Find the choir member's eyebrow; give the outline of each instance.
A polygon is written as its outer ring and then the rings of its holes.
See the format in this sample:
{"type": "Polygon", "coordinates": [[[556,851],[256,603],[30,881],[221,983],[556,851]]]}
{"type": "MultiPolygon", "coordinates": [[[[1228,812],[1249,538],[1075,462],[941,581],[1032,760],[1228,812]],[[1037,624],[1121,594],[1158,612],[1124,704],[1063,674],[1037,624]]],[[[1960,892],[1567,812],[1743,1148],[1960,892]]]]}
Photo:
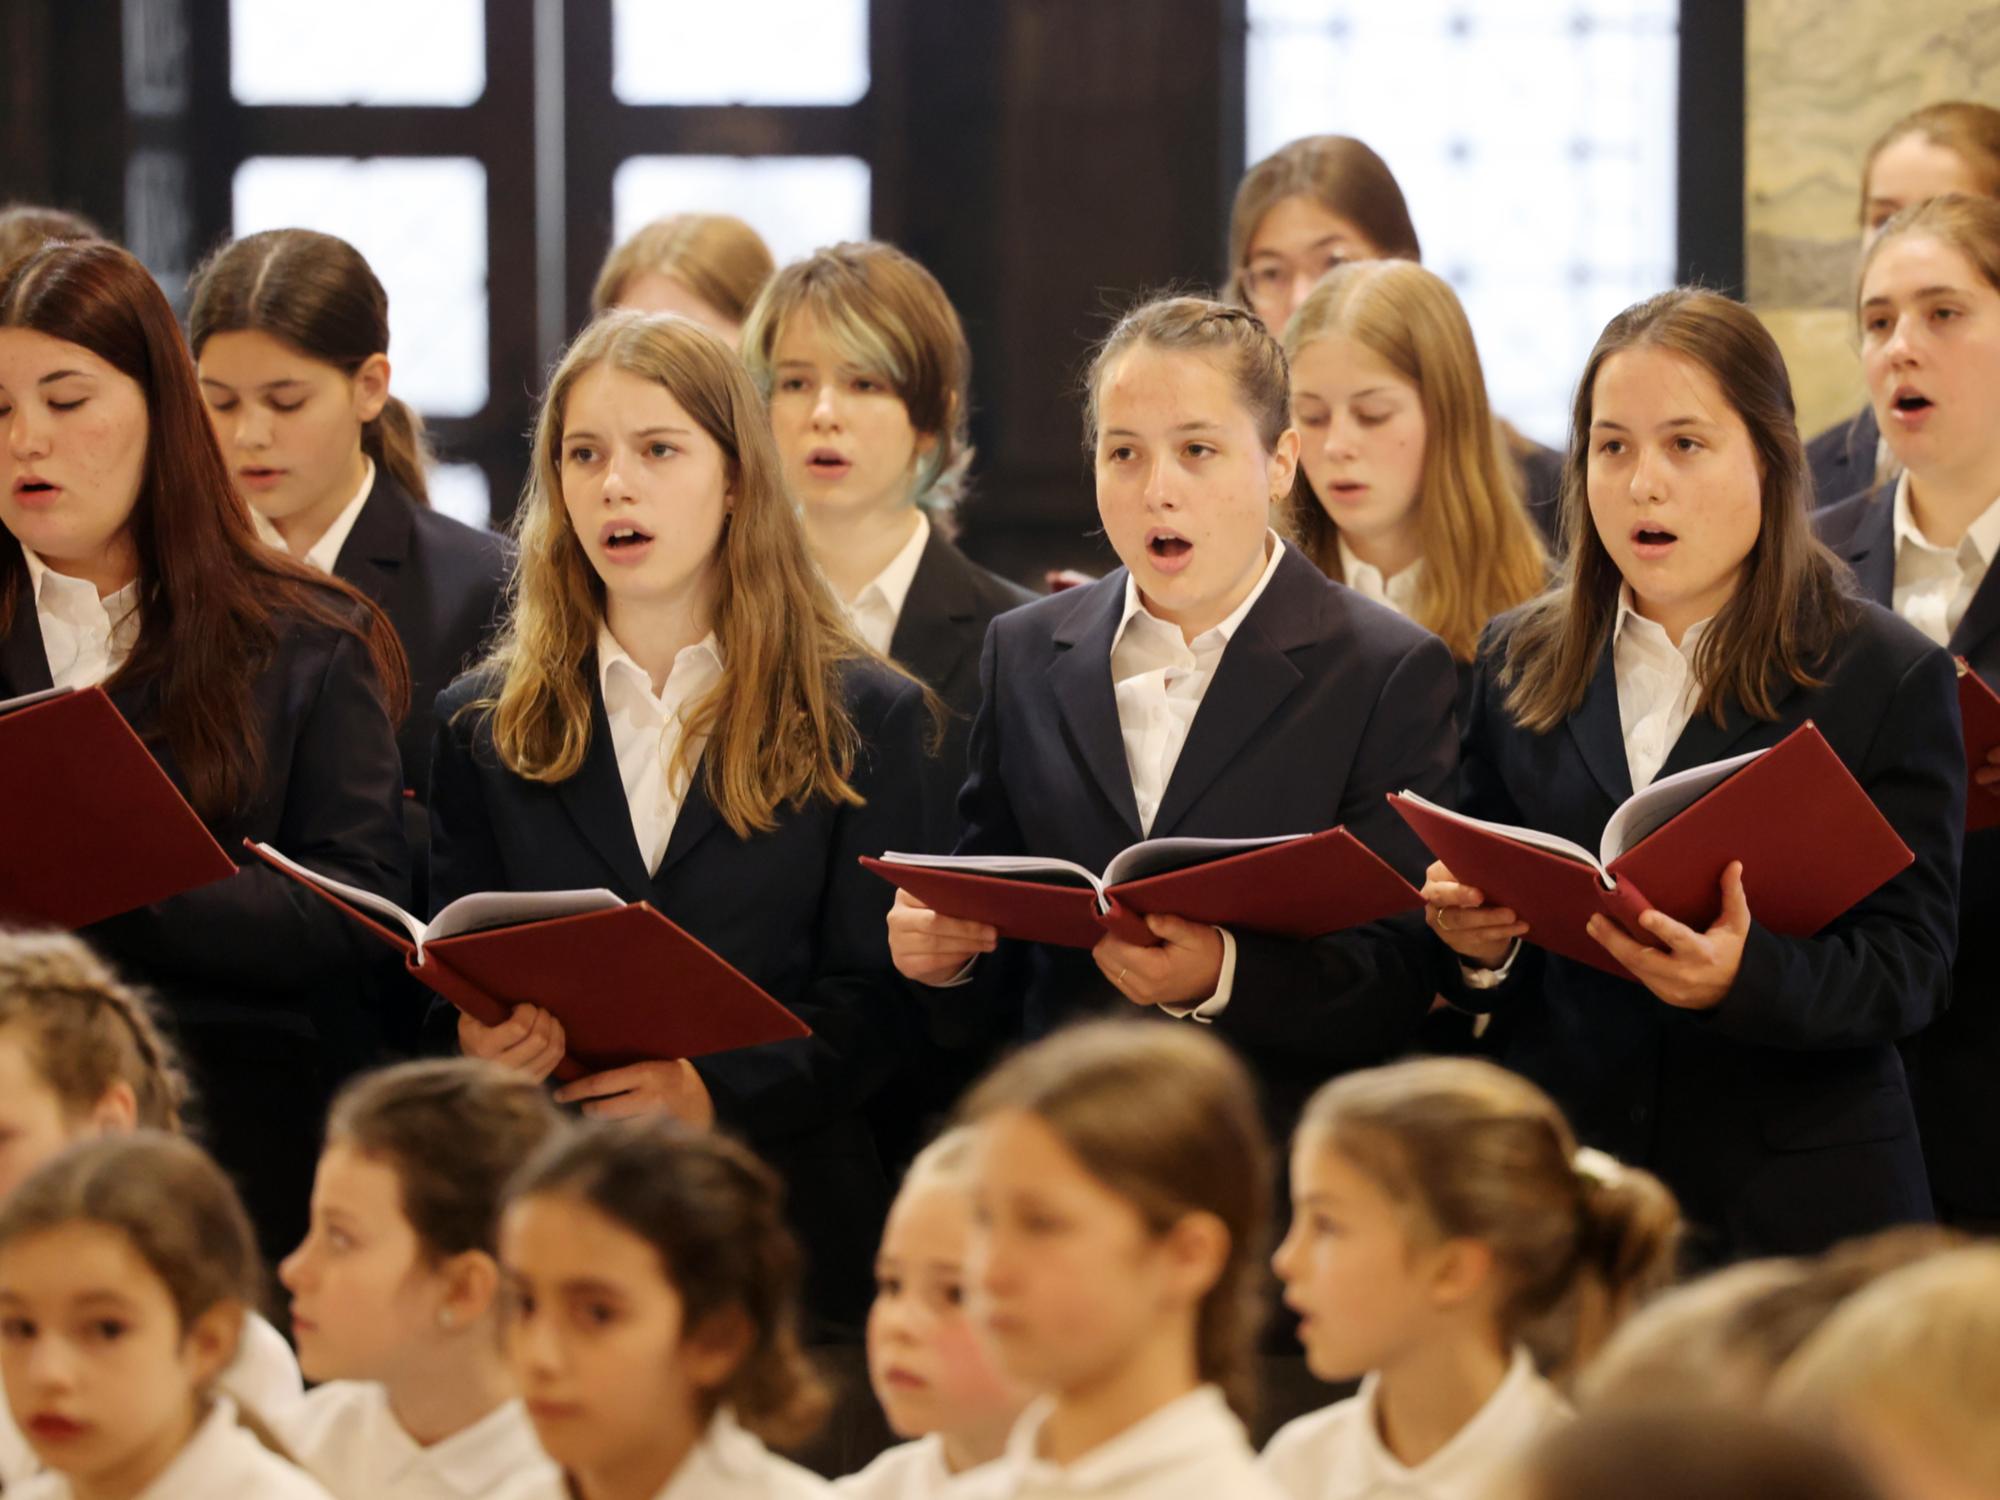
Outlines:
{"type": "MultiPolygon", "coordinates": [[[[269,392],[291,387],[304,386],[308,382],[299,378],[287,377],[252,388],[259,391],[269,392]]],[[[200,383],[205,386],[212,386],[225,391],[234,391],[234,387],[211,376],[200,377],[200,383]]]]}
{"type": "MultiPolygon", "coordinates": [[[[1654,430],[1663,432],[1687,428],[1706,429],[1715,425],[1710,419],[1693,415],[1684,415],[1671,418],[1657,424],[1654,430]]],[[[1599,419],[1592,422],[1592,430],[1625,433],[1631,430],[1622,424],[1608,419],[1599,419]]]]}
{"type": "MultiPolygon", "coordinates": [[[[1304,248],[1309,252],[1344,243],[1347,239],[1345,232],[1335,231],[1312,242],[1304,248]]],[[[1253,252],[1250,258],[1253,262],[1260,259],[1283,259],[1283,253],[1275,249],[1267,247],[1253,252]]]]}
{"type": "MultiPolygon", "coordinates": [[[[1933,285],[1917,289],[1909,295],[1911,300],[1928,300],[1966,295],[1963,288],[1941,285],[1933,285]]],[[[1885,295],[1879,295],[1865,299],[1862,305],[1864,309],[1875,307],[1883,307],[1893,305],[1893,299],[1885,295]]]]}
{"type": "MultiPolygon", "coordinates": [[[[1175,433],[1185,433],[1219,431],[1223,425],[1213,420],[1201,419],[1179,424],[1170,430],[1175,433]]],[[[1142,435],[1131,429],[1113,427],[1104,430],[1104,437],[1136,438],[1142,435]]]]}
{"type": "Polygon", "coordinates": [[[41,377],[37,383],[41,387],[71,378],[87,379],[92,378],[89,372],[81,370],[65,369],[52,372],[41,377]]]}
{"type": "Polygon", "coordinates": [[[634,436],[640,439],[646,439],[659,436],[685,437],[691,435],[691,429],[682,426],[666,425],[656,425],[639,430],[634,436]]]}

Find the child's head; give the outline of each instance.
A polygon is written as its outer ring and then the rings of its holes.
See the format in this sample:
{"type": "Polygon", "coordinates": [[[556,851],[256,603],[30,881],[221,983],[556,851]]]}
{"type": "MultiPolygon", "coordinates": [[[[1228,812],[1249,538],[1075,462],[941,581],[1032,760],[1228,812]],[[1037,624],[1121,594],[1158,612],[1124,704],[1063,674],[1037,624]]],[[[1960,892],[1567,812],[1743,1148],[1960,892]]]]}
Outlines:
{"type": "Polygon", "coordinates": [[[45,1466],[69,1476],[79,1491],[133,1494],[142,1489],[191,1436],[209,1386],[233,1358],[260,1269],[248,1218],[226,1176],[202,1151],[181,1138],[147,1131],[78,1143],[43,1167],[0,1206],[0,1379],[19,1427],[45,1466]]]}
{"type": "Polygon", "coordinates": [[[1138,1360],[1190,1346],[1197,1379],[1221,1385],[1240,1415],[1251,1405],[1251,1346],[1262,1315],[1260,1261],[1269,1212],[1270,1154],[1249,1075],[1226,1046],[1192,1027],[1104,1021],[1075,1027],[1022,1050],[999,1066],[966,1098],[962,1118],[977,1127],[972,1165],[974,1208],[970,1280],[976,1308],[1002,1369],[1025,1387],[1063,1393],[1088,1387],[1138,1360]]]}
{"type": "Polygon", "coordinates": [[[1778,1500],[1885,1500],[1843,1454],[1811,1437],[1757,1415],[1702,1405],[1667,1405],[1582,1415],[1577,1421],[1557,1427],[1536,1446],[1499,1494],[1506,1500],[1778,1500]]]}
{"type": "Polygon", "coordinates": [[[1265,538],[1281,515],[1296,472],[1300,439],[1291,424],[1289,379],[1284,351],[1254,314],[1195,297],[1171,297],[1144,304],[1123,317],[1097,351],[1087,376],[1086,441],[1093,458],[1098,509],[1107,536],[1155,615],[1181,626],[1189,639],[1223,621],[1253,586],[1266,563],[1265,538]]]}
{"type": "Polygon", "coordinates": [[[868,1349],[871,1384],[893,1431],[908,1439],[935,1432],[984,1436],[1002,1432],[1023,1406],[1025,1395],[1001,1374],[968,1313],[966,1264],[971,1228],[971,1130],[958,1126],[934,1142],[912,1162],[887,1219],[877,1259],[877,1293],[868,1318],[868,1349]]]}
{"type": "Polygon", "coordinates": [[[16,201],[0,208],[0,267],[52,241],[78,242],[102,239],[101,230],[88,218],[70,210],[16,201]]]}
{"type": "Polygon", "coordinates": [[[782,1443],[806,1437],[823,1415],[826,1397],[799,1348],[795,1324],[800,1255],[783,1217],[778,1179],[746,1149],[725,1138],[665,1121],[584,1123],[547,1144],[514,1181],[502,1221],[501,1253],[513,1300],[507,1340],[514,1371],[544,1448],[566,1471],[596,1474],[644,1466],[644,1455],[691,1442],[721,1406],[765,1439],[782,1443]]]}
{"type": "Polygon", "coordinates": [[[254,234],[224,246],[199,268],[191,282],[188,329],[208,413],[237,490],[246,503],[276,522],[336,509],[351,498],[364,452],[419,502],[427,498],[422,420],[390,391],[388,300],[367,259],[342,238],[294,227],[254,234]]]}
{"type": "Polygon", "coordinates": [[[1319,135],[1294,140],[1248,169],[1235,194],[1229,229],[1230,289],[1235,300],[1256,312],[1274,332],[1280,333],[1320,276],[1343,262],[1384,258],[1420,260],[1420,247],[1402,191],[1386,163],[1362,141],[1345,135],[1319,135]]]}
{"type": "Polygon", "coordinates": [[[1870,1468],[1891,1500],[1972,1500],[2000,1493],[2000,1273],[2000,1248],[1982,1245],[1930,1256],[1880,1278],[1841,1304],[1780,1373],[1772,1397],[1777,1409],[1826,1423],[1870,1468]]]}
{"type": "Polygon", "coordinates": [[[1921,497],[1927,484],[1984,483],[2000,458],[1994,391],[2000,387],[2000,198],[1953,195],[1926,200],[1898,213],[1878,231],[1864,253],[1857,293],[1861,360],[1878,426],[1898,461],[1908,469],[1921,497]]]}
{"type": "Polygon", "coordinates": [[[1274,1259],[1289,1305],[1302,1315],[1300,1334],[1311,1370],[1323,1380],[1349,1379],[1390,1366],[1435,1339],[1469,1335],[1495,1339],[1502,1348],[1524,1339],[1560,1374],[1589,1356],[1638,1296],[1668,1278],[1681,1223],[1675,1200],[1653,1176],[1579,1148],[1558,1107],[1534,1084],[1490,1064],[1470,1059],[1424,1059],[1350,1074],[1323,1087],[1307,1105],[1291,1154],[1294,1223],[1274,1259]]]}
{"type": "Polygon", "coordinates": [[[1380,260],[1339,267],[1322,279],[1301,305],[1284,333],[1291,364],[1293,416],[1301,437],[1300,477],[1291,495],[1292,527],[1304,550],[1336,577],[1341,575],[1336,532],[1358,553],[1413,551],[1427,562],[1416,616],[1442,636],[1458,657],[1469,660],[1486,621],[1541,589],[1546,559],[1538,537],[1520,502],[1515,474],[1498,437],[1470,324],[1449,283],[1412,261],[1380,260]]]}
{"type": "Polygon", "coordinates": [[[80,939],[62,932],[0,932],[0,1202],[60,1149],[81,1137],[144,1127],[176,1131],[187,1085],[145,997],[123,983],[80,939]]]}
{"type": "Polygon", "coordinates": [[[607,255],[592,291],[592,315],[600,315],[616,307],[648,313],[673,313],[695,320],[734,344],[762,286],[773,273],[774,259],[761,237],[745,221],[726,214],[683,213],[654,220],[617,245],[607,255]]]}
{"type": "Polygon", "coordinates": [[[2000,108],[1968,101],[1944,101],[1922,107],[1892,124],[1869,150],[1862,177],[1860,217],[1864,240],[1872,239],[1894,215],[1926,200],[1950,193],[2000,197],[2000,108]]]}
{"type": "Polygon", "coordinates": [[[891,245],[868,242],[834,245],[782,269],[765,287],[745,326],[742,351],[752,374],[767,397],[787,483],[802,508],[849,514],[899,509],[913,503],[946,511],[957,498],[971,455],[969,436],[970,352],[958,315],[939,283],[921,264],[891,245]]]}
{"type": "Polygon", "coordinates": [[[498,1216],[508,1179],[561,1122],[541,1085],[490,1064],[464,1059],[405,1063],[355,1080],[334,1101],[314,1185],[308,1238],[280,1265],[280,1278],[288,1290],[301,1368],[309,1379],[393,1381],[413,1349],[495,1338],[499,1287],[498,1216]]]}

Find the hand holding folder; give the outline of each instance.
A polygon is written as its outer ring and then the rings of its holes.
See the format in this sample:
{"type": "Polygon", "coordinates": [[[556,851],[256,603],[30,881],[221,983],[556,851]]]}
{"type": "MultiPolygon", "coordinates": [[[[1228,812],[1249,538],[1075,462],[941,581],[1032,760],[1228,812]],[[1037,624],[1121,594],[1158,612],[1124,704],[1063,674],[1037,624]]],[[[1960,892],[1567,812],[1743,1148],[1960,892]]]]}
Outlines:
{"type": "Polygon", "coordinates": [[[1967,831],[1976,832],[2000,825],[2000,785],[1981,785],[1976,781],[1977,772],[1990,768],[1989,753],[2000,746],[2000,697],[1963,658],[1957,658],[1958,692],[1967,762],[1967,831]]]}
{"type": "Polygon", "coordinates": [[[555,1074],[564,1081],[640,1061],[692,1057],[811,1034],[801,1020],[741,973],[646,903],[626,903],[609,890],[479,893],[452,902],[428,925],[373,892],[344,884],[299,865],[265,844],[249,844],[251,852],[355,918],[404,954],[408,972],[473,1019],[490,1026],[504,1023],[516,1003],[537,1003],[563,1024],[569,1056],[555,1074]]]}
{"type": "Polygon", "coordinates": [[[1391,804],[1458,881],[1479,888],[1489,905],[1511,908],[1528,927],[1526,941],[1626,979],[1634,976],[1585,930],[1591,915],[1604,914],[1642,943],[1659,946],[1637,919],[1653,908],[1700,932],[1713,924],[1720,910],[1722,872],[1740,859],[1754,919],[1779,936],[1810,937],[1910,865],[1914,857],[1810,721],[1773,747],[1659,779],[1614,811],[1595,853],[1559,836],[1476,819],[1435,806],[1410,793],[1392,794],[1391,804]]]}
{"type": "Polygon", "coordinates": [[[989,924],[1004,937],[1083,949],[1094,948],[1107,932],[1138,945],[1158,944],[1144,918],[1153,913],[1250,932],[1298,938],[1317,937],[1422,906],[1416,889],[1342,827],[1316,834],[1240,840],[1179,838],[1146,841],[1122,851],[1100,875],[1068,861],[1027,856],[943,856],[891,853],[861,863],[942,915],[989,924]]]}
{"type": "Polygon", "coordinates": [[[0,703],[0,909],[0,921],[74,930],[236,874],[237,868],[101,688],[84,691],[52,690],[0,703]]]}

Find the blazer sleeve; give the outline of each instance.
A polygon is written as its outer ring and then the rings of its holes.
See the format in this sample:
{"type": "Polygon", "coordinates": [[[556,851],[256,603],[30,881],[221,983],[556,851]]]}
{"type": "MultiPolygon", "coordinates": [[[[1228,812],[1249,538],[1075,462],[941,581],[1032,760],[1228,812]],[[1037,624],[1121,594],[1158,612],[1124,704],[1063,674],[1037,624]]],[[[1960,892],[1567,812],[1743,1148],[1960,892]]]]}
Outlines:
{"type": "MultiPolygon", "coordinates": [[[[294,654],[285,670],[319,670],[292,746],[275,846],[303,864],[403,904],[409,897],[408,852],[401,819],[402,779],[393,728],[362,642],[341,631],[326,656],[294,654]]],[[[318,982],[361,966],[378,973],[388,949],[352,920],[293,880],[258,862],[245,865],[232,877],[101,924],[90,933],[115,958],[124,951],[142,953],[146,973],[156,979],[172,978],[251,991],[295,992],[304,977],[318,982]]]]}
{"type": "MultiPolygon", "coordinates": [[[[1428,934],[1417,914],[1409,914],[1310,942],[1237,932],[1237,967],[1231,999],[1215,1024],[1248,1048],[1284,1048],[1293,1057],[1314,1059],[1333,1069],[1379,1061],[1407,1048],[1434,992],[1428,934]]],[[[1419,879],[1427,857],[1421,844],[1387,803],[1387,794],[1407,788],[1434,800],[1451,801],[1459,746],[1454,716],[1458,677],[1447,648],[1433,636],[1412,646],[1389,674],[1372,709],[1341,799],[1341,823],[1407,878],[1419,879]]]]}
{"type": "Polygon", "coordinates": [[[1753,920],[1735,983],[1720,1003],[1697,1019],[1737,1042],[1798,1049],[1856,1047],[1895,1041],[1924,1029],[1943,1006],[1957,940],[1957,898],[1965,801],[1965,769],[1953,662],[1942,650],[1925,651],[1909,666],[1881,709],[1875,738],[1857,774],[1861,784],[1915,857],[1909,867],[1813,938],[1782,938],[1756,923],[1757,873],[1745,871],[1746,894],[1753,920]]]}
{"type": "Polygon", "coordinates": [[[698,1059],[693,1062],[710,1092],[720,1121],[755,1140],[810,1131],[860,1109],[896,1068],[912,1023],[912,999],[890,960],[885,919],[895,888],[860,866],[860,857],[910,845],[922,829],[921,773],[930,716],[923,694],[914,683],[902,682],[875,724],[867,726],[854,780],[864,805],[844,807],[834,817],[818,917],[812,978],[791,1007],[814,1033],[810,1036],[698,1059]]]}

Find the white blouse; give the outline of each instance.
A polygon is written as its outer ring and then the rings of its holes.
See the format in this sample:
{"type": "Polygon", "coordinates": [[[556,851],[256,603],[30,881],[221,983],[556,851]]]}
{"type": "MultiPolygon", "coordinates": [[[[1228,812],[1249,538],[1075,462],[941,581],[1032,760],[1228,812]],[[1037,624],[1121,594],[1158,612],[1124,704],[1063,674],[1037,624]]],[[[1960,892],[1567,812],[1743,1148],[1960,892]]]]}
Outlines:
{"type": "MultiPolygon", "coordinates": [[[[290,1500],[332,1500],[315,1480],[265,1447],[251,1432],[239,1425],[233,1402],[219,1396],[188,1442],[159,1475],[133,1498],[137,1500],[290,1500]]],[[[67,1477],[51,1469],[7,1489],[8,1500],[74,1500],[75,1493],[67,1477]]]]}
{"type": "Polygon", "coordinates": [[[472,1425],[428,1447],[418,1444],[392,1413],[385,1387],[373,1382],[339,1381],[320,1386],[304,1397],[292,1419],[277,1429],[301,1466],[340,1500],[564,1500],[562,1474],[543,1452],[521,1401],[509,1401],[472,1425]]]}
{"type": "Polygon", "coordinates": [[[1471,1420],[1431,1457],[1413,1468],[1404,1466],[1381,1441],[1376,1376],[1367,1377],[1356,1396],[1288,1423],[1269,1442],[1261,1459],[1265,1470],[1291,1500],[1364,1500],[1395,1495],[1400,1500],[1490,1500],[1511,1466],[1540,1436],[1569,1419],[1572,1411],[1560,1395],[1537,1373],[1526,1351],[1517,1349],[1506,1377],[1471,1420]]]}
{"type": "Polygon", "coordinates": [[[1068,1465],[1058,1465],[1037,1455],[1041,1429],[1054,1405],[1046,1398],[1031,1406],[1016,1425],[1003,1458],[966,1476],[966,1494],[987,1500],[1211,1500],[1283,1500],[1283,1493],[1260,1469],[1241,1425],[1218,1388],[1207,1384],[1171,1402],[1068,1465]]]}
{"type": "Polygon", "coordinates": [[[989,1466],[982,1466],[954,1475],[948,1467],[942,1439],[936,1433],[887,1449],[861,1471],[834,1481],[833,1489],[847,1500],[973,1500],[977,1484],[989,1466]]]}
{"type": "Polygon", "coordinates": [[[811,1472],[772,1453],[725,1409],[713,1417],[705,1434],[655,1500],[826,1500],[835,1493],[831,1485],[811,1472]]]}

